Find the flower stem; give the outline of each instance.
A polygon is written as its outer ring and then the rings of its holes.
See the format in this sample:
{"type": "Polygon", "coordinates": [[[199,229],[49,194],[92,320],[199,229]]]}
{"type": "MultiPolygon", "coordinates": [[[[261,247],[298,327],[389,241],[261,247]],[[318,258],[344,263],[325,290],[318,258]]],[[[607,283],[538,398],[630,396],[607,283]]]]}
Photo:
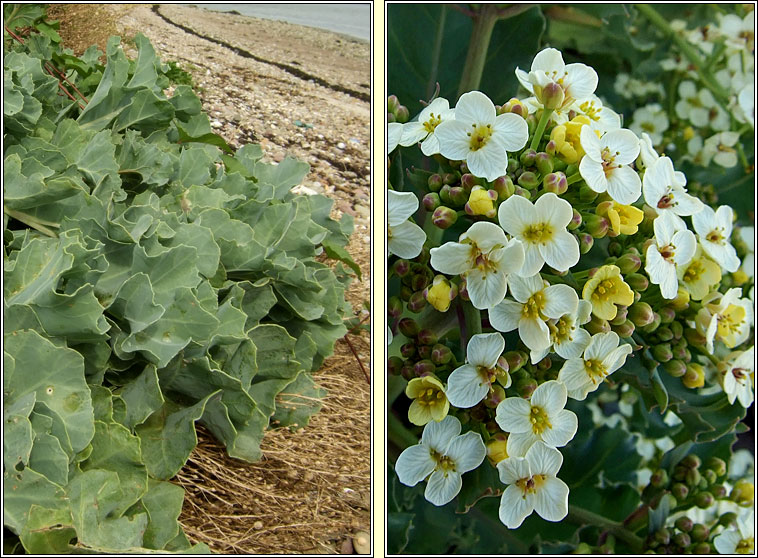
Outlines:
{"type": "Polygon", "coordinates": [[[570,185],[582,179],[581,173],[577,171],[577,172],[572,175],[569,177],[567,177],[567,185],[570,185]]]}
{"type": "Polygon", "coordinates": [[[727,112],[728,95],[706,68],[705,62],[691,45],[682,37],[673,30],[668,21],[664,18],[652,7],[646,4],[635,4],[636,8],[642,14],[666,36],[670,37],[680,50],[685,57],[693,64],[704,85],[712,92],[722,106],[727,112]]]}
{"type": "Polygon", "coordinates": [[[567,519],[573,523],[580,525],[593,525],[612,534],[618,539],[623,541],[632,549],[633,553],[641,553],[643,546],[643,540],[632,532],[624,528],[620,523],[609,520],[604,517],[574,505],[569,505],[569,509],[567,519]]]}
{"type": "Polygon", "coordinates": [[[535,150],[538,146],[546,127],[550,117],[554,109],[543,109],[541,118],[540,119],[531,143],[529,148],[535,150]]]}

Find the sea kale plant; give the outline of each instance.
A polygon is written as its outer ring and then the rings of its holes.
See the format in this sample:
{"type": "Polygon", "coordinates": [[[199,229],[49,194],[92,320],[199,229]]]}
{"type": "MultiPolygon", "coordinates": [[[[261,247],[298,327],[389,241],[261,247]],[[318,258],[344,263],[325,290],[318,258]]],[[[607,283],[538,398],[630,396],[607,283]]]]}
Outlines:
{"type": "Polygon", "coordinates": [[[290,192],[307,174],[309,165],[288,157],[278,164],[265,163],[260,146],[247,144],[235,152],[212,131],[199,99],[187,85],[177,85],[167,97],[168,71],[145,36],[136,36],[137,58],[128,60],[116,36],[108,41],[105,66],[98,61],[103,54],[92,46],[80,59],[38,33],[6,35],[4,62],[4,344],[4,520],[7,549],[19,544],[29,553],[110,552],[208,552],[206,545],[191,546],[178,522],[184,490],[168,481],[182,468],[197,442],[195,423],[200,423],[225,445],[229,456],[251,461],[260,459],[263,434],[272,425],[301,428],[319,408],[322,392],[311,376],[347,329],[343,323],[352,312],[344,293],[350,277],[341,263],[330,265],[327,253],[349,260],[343,248],[353,227],[349,215],[336,222],[330,216],[332,201],[322,196],[300,196],[290,192]]]}
{"type": "Polygon", "coordinates": [[[395,96],[389,98],[388,299],[390,399],[389,435],[396,458],[390,469],[390,547],[397,551],[414,548],[439,517],[424,507],[452,505],[462,514],[449,544],[483,553],[575,552],[666,553],[753,552],[753,472],[732,458],[732,444],[754,399],[753,280],[747,273],[735,280],[749,254],[734,247],[740,232],[731,206],[711,206],[687,190],[687,177],[655,149],[650,137],[623,127],[621,117],[595,95],[599,76],[589,64],[565,62],[561,51],[546,47],[512,76],[526,93],[497,105],[480,90],[463,91],[454,104],[437,95],[413,119],[395,96]],[[417,148],[427,158],[422,165],[405,167],[403,156],[417,148]],[[479,520],[488,527],[478,531],[471,526],[479,520]]]}

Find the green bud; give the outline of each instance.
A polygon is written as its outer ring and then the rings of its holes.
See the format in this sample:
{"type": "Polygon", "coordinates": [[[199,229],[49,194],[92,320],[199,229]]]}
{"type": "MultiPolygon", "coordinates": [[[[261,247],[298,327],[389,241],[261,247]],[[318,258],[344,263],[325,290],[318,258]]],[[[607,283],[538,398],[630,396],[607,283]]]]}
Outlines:
{"type": "Polygon", "coordinates": [[[614,319],[610,320],[610,324],[613,326],[616,325],[620,325],[627,321],[628,315],[628,306],[618,305],[617,308],[617,313],[614,319]]]}
{"type": "Polygon", "coordinates": [[[691,454],[684,457],[678,464],[689,469],[698,469],[701,465],[701,461],[699,457],[695,454],[691,454]]]}
{"type": "Polygon", "coordinates": [[[671,330],[675,340],[679,341],[682,337],[683,333],[683,328],[682,323],[678,321],[674,321],[669,324],[669,327],[671,330]]]}
{"type": "Polygon", "coordinates": [[[450,185],[451,185],[455,184],[458,180],[456,174],[452,173],[445,173],[442,175],[443,183],[443,184],[450,185]]]}
{"type": "Polygon", "coordinates": [[[554,109],[558,108],[563,104],[565,96],[563,88],[558,84],[554,82],[550,82],[542,89],[542,98],[543,106],[547,109],[554,109]]]}
{"type": "Polygon", "coordinates": [[[655,540],[662,545],[667,545],[670,541],[671,534],[669,530],[665,528],[661,528],[655,532],[654,537],[655,540]]]}
{"type": "Polygon", "coordinates": [[[403,361],[400,357],[394,356],[388,357],[387,368],[388,374],[395,376],[399,376],[403,365],[403,361]]]}
{"type": "MultiPolygon", "coordinates": [[[[727,496],[727,490],[725,486],[721,484],[712,484],[709,488],[710,491],[716,499],[725,499],[727,496]]],[[[716,476],[715,472],[710,469],[706,471],[706,474],[709,473],[715,478],[716,476]]]]}
{"type": "Polygon", "coordinates": [[[525,378],[518,381],[516,385],[516,389],[520,397],[525,399],[529,398],[534,391],[538,386],[536,381],[532,378],[525,378]]]}
{"type": "Polygon", "coordinates": [[[534,149],[528,148],[520,155],[519,159],[521,163],[524,167],[532,167],[535,165],[537,152],[534,149]]]}
{"type": "Polygon", "coordinates": [[[512,180],[509,176],[505,175],[506,176],[499,177],[493,182],[491,188],[497,192],[499,201],[503,201],[507,199],[515,193],[515,187],[512,180]]]}
{"type": "MultiPolygon", "coordinates": [[[[623,246],[617,241],[613,240],[608,243],[608,249],[609,255],[618,258],[622,255],[623,251],[623,246]]],[[[607,212],[600,212],[599,209],[603,204],[608,203],[613,204],[613,202],[603,202],[597,206],[596,210],[596,214],[604,215],[607,212]]],[[[606,263],[611,263],[610,261],[606,263]]]]}
{"type": "Polygon", "coordinates": [[[622,324],[618,325],[612,325],[612,330],[621,338],[630,338],[635,331],[635,327],[633,323],[627,318],[622,324]]]}
{"type": "Polygon", "coordinates": [[[706,345],[706,337],[695,329],[691,328],[685,328],[684,331],[684,337],[692,346],[701,347],[706,345]]]}
{"type": "Polygon", "coordinates": [[[432,347],[432,351],[430,357],[433,363],[440,365],[446,364],[452,360],[453,354],[451,350],[446,346],[438,343],[432,347]]]}
{"type": "Polygon", "coordinates": [[[633,291],[640,292],[644,292],[648,288],[649,284],[649,280],[644,275],[636,273],[632,273],[625,277],[625,281],[630,287],[633,291]]]}
{"type": "Polygon", "coordinates": [[[720,477],[726,475],[727,469],[725,461],[720,458],[716,457],[710,457],[706,464],[707,468],[714,471],[717,476],[720,477]]]}
{"type": "Polygon", "coordinates": [[[581,254],[585,254],[589,252],[592,248],[594,244],[594,239],[591,234],[585,233],[579,233],[577,236],[579,242],[580,252],[581,254]]]}
{"type": "Polygon", "coordinates": [[[537,363],[537,367],[541,370],[545,371],[549,370],[552,366],[552,361],[548,355],[541,360],[537,363]]]}
{"type": "Polygon", "coordinates": [[[673,359],[663,364],[663,369],[670,375],[674,377],[682,377],[686,372],[686,366],[684,362],[677,359],[673,359]]]}
{"type": "Polygon", "coordinates": [[[406,276],[410,272],[411,266],[410,261],[403,259],[399,259],[394,262],[393,267],[394,272],[397,276],[402,278],[406,276]]]}
{"type": "Polygon", "coordinates": [[[689,469],[685,476],[685,482],[689,488],[697,487],[701,479],[701,475],[697,469],[689,469]]]}
{"type": "Polygon", "coordinates": [[[701,542],[691,547],[692,553],[700,555],[701,554],[712,554],[713,550],[712,546],[706,542],[701,542]]]}
{"type": "Polygon", "coordinates": [[[418,356],[420,359],[424,359],[429,360],[431,356],[431,348],[433,348],[429,345],[419,345],[417,348],[418,352],[418,356]]]}
{"type": "Polygon", "coordinates": [[[398,329],[401,333],[407,337],[412,338],[416,336],[420,330],[420,328],[416,322],[411,318],[406,317],[401,319],[398,324],[398,329]]]}
{"type": "Polygon", "coordinates": [[[681,465],[677,465],[674,470],[673,477],[675,480],[680,481],[684,481],[688,468],[685,467],[681,465]]]}
{"type": "Polygon", "coordinates": [[[727,512],[723,514],[719,517],[718,524],[723,526],[728,527],[735,524],[738,516],[735,512],[727,512]]]}
{"type": "Polygon", "coordinates": [[[583,216],[585,228],[587,232],[597,239],[603,238],[607,235],[610,225],[608,219],[595,214],[587,214],[583,216]]]}
{"type": "Polygon", "coordinates": [[[600,333],[606,333],[611,331],[611,327],[607,320],[598,317],[593,314],[591,317],[590,321],[585,324],[584,327],[590,334],[594,335],[600,333]]]}
{"type": "Polygon", "coordinates": [[[553,172],[553,157],[547,153],[541,152],[536,154],[535,160],[535,164],[540,174],[544,176],[553,172]]]}
{"type": "Polygon", "coordinates": [[[459,186],[455,186],[450,188],[449,195],[450,199],[453,206],[463,206],[467,202],[469,197],[468,192],[466,192],[465,188],[459,186]]]}
{"type": "Polygon", "coordinates": [[[677,533],[672,539],[674,544],[678,547],[683,549],[689,546],[691,542],[690,536],[686,533],[677,533]]]}
{"type": "Polygon", "coordinates": [[[639,256],[635,254],[627,252],[619,257],[615,264],[621,271],[624,276],[637,272],[641,266],[641,260],[639,256]]]}
{"type": "MultiPolygon", "coordinates": [[[[677,342],[672,345],[672,349],[674,357],[682,360],[689,361],[687,357],[687,352],[688,354],[686,343],[677,342]]],[[[684,341],[683,339],[679,341],[684,341]]]]}
{"type": "Polygon", "coordinates": [[[518,183],[520,186],[529,190],[532,190],[537,187],[540,183],[538,176],[533,172],[529,171],[525,171],[520,175],[518,179],[518,183]]]}
{"type": "Polygon", "coordinates": [[[591,546],[584,542],[580,542],[577,546],[572,553],[573,554],[592,554],[593,550],[591,546]]]}
{"type": "Polygon", "coordinates": [[[436,367],[432,361],[424,359],[426,360],[421,360],[415,363],[414,368],[415,374],[419,377],[432,374],[436,371],[436,367]]]}
{"type": "MultiPolygon", "coordinates": [[[[585,203],[590,203],[594,202],[598,195],[598,193],[594,191],[586,185],[582,185],[579,189],[580,200],[585,203]]],[[[571,175],[572,173],[567,169],[566,174],[571,175]]]]}
{"type": "Polygon", "coordinates": [[[495,384],[491,387],[490,391],[484,400],[484,405],[489,408],[493,409],[497,407],[499,403],[505,399],[506,395],[504,390],[499,384],[495,384]]]}
{"type": "Polygon", "coordinates": [[[466,173],[461,176],[461,185],[466,192],[470,192],[474,186],[478,185],[482,185],[483,180],[478,178],[470,173],[466,173]]]}
{"type": "Polygon", "coordinates": [[[444,184],[439,191],[440,199],[442,203],[448,205],[452,205],[452,201],[450,198],[450,191],[453,187],[447,184],[444,184]]]}
{"type": "Polygon", "coordinates": [[[400,349],[400,353],[405,360],[415,358],[417,351],[415,342],[411,341],[406,343],[402,345],[400,349]]]}
{"type": "Polygon", "coordinates": [[[682,383],[687,387],[691,389],[702,387],[705,379],[703,366],[697,363],[692,363],[692,362],[687,365],[686,373],[682,378],[682,383]]]}
{"type": "Polygon", "coordinates": [[[422,291],[417,291],[413,293],[408,301],[407,306],[408,310],[414,313],[418,313],[422,311],[426,307],[427,303],[422,291]]]}
{"type": "Polygon", "coordinates": [[[441,205],[441,200],[439,194],[435,192],[427,193],[422,200],[422,204],[425,209],[430,212],[434,210],[441,205]]]}
{"type": "Polygon", "coordinates": [[[636,302],[631,305],[628,310],[628,318],[633,322],[636,327],[642,327],[646,326],[654,321],[655,314],[652,309],[652,308],[648,303],[640,301],[641,302],[636,302]]]}
{"type": "Polygon", "coordinates": [[[445,206],[441,206],[434,210],[432,217],[432,221],[435,226],[441,229],[446,229],[454,225],[457,220],[458,216],[456,211],[445,206]]]}
{"type": "Polygon", "coordinates": [[[519,100],[515,98],[512,98],[503,105],[498,113],[499,114],[512,113],[516,114],[525,118],[528,116],[528,111],[525,105],[519,100]]]}
{"type": "Polygon", "coordinates": [[[403,303],[398,296],[393,296],[388,299],[388,317],[395,319],[400,317],[402,313],[403,309],[403,303]]]}
{"type": "Polygon", "coordinates": [[[682,516],[676,520],[675,525],[679,530],[683,532],[688,533],[692,530],[693,526],[693,522],[690,518],[686,516],[682,516]]]}
{"type": "Polygon", "coordinates": [[[408,286],[404,285],[403,285],[400,290],[399,297],[406,303],[408,302],[413,293],[413,292],[408,286]]]}
{"type": "Polygon", "coordinates": [[[430,282],[430,278],[425,274],[418,274],[418,273],[412,276],[411,283],[410,287],[415,291],[420,291],[427,287],[430,282]]]}
{"type": "Polygon", "coordinates": [[[430,329],[426,328],[421,330],[420,330],[417,336],[418,342],[424,345],[436,345],[438,338],[435,332],[430,329]]]}
{"type": "Polygon", "coordinates": [[[410,116],[408,108],[406,106],[400,105],[395,112],[396,121],[400,123],[405,123],[409,121],[410,116]]]}
{"type": "Polygon", "coordinates": [[[667,362],[673,358],[670,344],[666,343],[660,343],[662,344],[655,345],[652,349],[652,354],[655,359],[659,362],[667,362]]]}
{"type": "Polygon", "coordinates": [[[518,371],[527,363],[528,359],[528,355],[522,351],[512,350],[514,351],[508,351],[503,355],[508,364],[508,369],[511,374],[513,374],[518,371]]]}
{"type": "Polygon", "coordinates": [[[572,208],[572,218],[567,227],[568,231],[572,231],[578,228],[582,223],[582,217],[580,212],[572,208]]]}
{"type": "MultiPolygon", "coordinates": [[[[554,193],[559,196],[565,193],[568,189],[568,185],[566,177],[564,173],[559,171],[557,172],[552,172],[544,176],[543,181],[543,186],[546,191],[554,193]]],[[[578,213],[581,224],[581,214],[578,213]]]]}
{"type": "Polygon", "coordinates": [[[531,200],[532,194],[533,193],[529,190],[520,186],[516,186],[515,189],[514,193],[528,200],[531,200]]]}
{"type": "Polygon", "coordinates": [[[706,509],[713,505],[715,500],[713,495],[709,492],[699,492],[695,497],[695,502],[698,507],[702,509],[706,509]]]}
{"type": "Polygon", "coordinates": [[[653,487],[658,488],[662,488],[668,485],[668,475],[665,469],[657,469],[651,476],[650,483],[653,487]]]}
{"type": "Polygon", "coordinates": [[[388,113],[387,116],[387,121],[388,123],[392,123],[396,121],[396,119],[394,113],[388,113]]]}
{"type": "Polygon", "coordinates": [[[662,323],[667,324],[673,322],[676,317],[676,311],[672,307],[666,306],[660,309],[659,312],[661,316],[662,323]]]}
{"type": "Polygon", "coordinates": [[[660,316],[657,312],[653,312],[653,321],[649,324],[641,328],[642,331],[646,333],[652,333],[657,330],[660,325],[660,316]]]}
{"type": "Polygon", "coordinates": [[[706,540],[709,536],[710,532],[707,526],[699,523],[696,523],[691,530],[690,535],[693,541],[697,542],[701,542],[706,540]]]}
{"type": "Polygon", "coordinates": [[[670,328],[665,326],[660,326],[656,332],[656,336],[659,341],[664,342],[668,342],[673,340],[673,333],[670,328]]]}
{"type": "Polygon", "coordinates": [[[400,106],[401,106],[398,99],[396,95],[390,95],[387,100],[387,111],[390,113],[395,113],[400,106]]]}
{"type": "Polygon", "coordinates": [[[414,363],[410,360],[406,360],[403,364],[401,371],[401,376],[405,379],[409,381],[415,377],[414,367],[414,363]]]}
{"type": "Polygon", "coordinates": [[[676,483],[671,487],[671,492],[678,502],[684,501],[689,493],[687,486],[681,483],[676,483]]]}
{"type": "Polygon", "coordinates": [[[705,480],[707,485],[712,485],[717,482],[717,477],[716,473],[712,470],[711,469],[707,469],[701,473],[705,480]]]}
{"type": "Polygon", "coordinates": [[[440,174],[435,173],[429,176],[427,184],[430,191],[435,192],[439,192],[443,184],[442,177],[440,174]]]}

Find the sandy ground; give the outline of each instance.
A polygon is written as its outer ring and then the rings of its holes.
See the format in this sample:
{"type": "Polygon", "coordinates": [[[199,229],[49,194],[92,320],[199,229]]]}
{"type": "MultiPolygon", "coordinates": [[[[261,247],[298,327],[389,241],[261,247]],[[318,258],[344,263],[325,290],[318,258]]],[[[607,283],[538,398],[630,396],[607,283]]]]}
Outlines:
{"type": "MultiPolygon", "coordinates": [[[[56,5],[51,15],[60,21],[64,45],[79,54],[94,43],[104,51],[108,35],[120,34],[128,55],[136,54],[129,41],[138,31],[148,37],[164,63],[173,60],[191,74],[214,130],[235,147],[248,143],[259,143],[269,161],[279,161],[289,154],[312,165],[303,186],[335,199],[335,214],[348,213],[355,218],[355,232],[347,249],[362,269],[363,281],[355,281],[347,294],[358,318],[368,324],[369,316],[363,306],[370,296],[370,44],[345,36],[301,26],[174,5],[144,5],[74,5],[56,5]]],[[[313,376],[329,392],[321,412],[312,419],[309,426],[295,433],[284,430],[269,431],[263,443],[264,459],[256,465],[230,459],[210,436],[199,429],[200,443],[176,481],[188,491],[180,520],[191,540],[205,542],[217,553],[349,553],[369,550],[371,488],[370,483],[370,348],[368,331],[359,331],[336,343],[336,354],[313,376]]]]}

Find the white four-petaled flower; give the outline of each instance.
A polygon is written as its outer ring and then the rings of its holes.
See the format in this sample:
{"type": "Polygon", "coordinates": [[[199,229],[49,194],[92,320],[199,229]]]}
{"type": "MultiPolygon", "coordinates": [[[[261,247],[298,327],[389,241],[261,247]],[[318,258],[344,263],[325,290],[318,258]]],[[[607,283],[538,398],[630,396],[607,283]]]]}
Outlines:
{"type": "Polygon", "coordinates": [[[699,241],[705,252],[724,269],[729,272],[736,272],[741,263],[730,241],[732,230],[733,211],[731,207],[722,204],[715,212],[710,206],[704,206],[702,211],[692,216],[693,227],[698,236],[699,241]]]}
{"type": "Polygon", "coordinates": [[[693,215],[701,211],[704,205],[699,199],[688,194],[676,174],[671,159],[667,157],[660,157],[647,168],[643,177],[642,186],[643,196],[646,202],[656,213],[660,214],[666,211],[671,211],[681,216],[693,215]]]}
{"type": "Polygon", "coordinates": [[[500,333],[474,334],[467,344],[467,362],[453,371],[450,375],[445,393],[449,402],[453,405],[460,408],[471,408],[485,398],[499,375],[506,375],[505,388],[509,387],[511,381],[507,371],[498,367],[498,360],[501,356],[505,347],[505,340],[500,333]]]}
{"type": "Polygon", "coordinates": [[[590,127],[586,126],[581,129],[580,136],[580,142],[585,154],[579,165],[579,172],[589,187],[594,191],[600,193],[607,191],[611,198],[621,204],[628,205],[633,203],[639,198],[641,191],[641,181],[636,171],[630,166],[638,156],[640,148],[638,138],[632,131],[625,129],[612,130],[605,133],[600,139],[590,127]]]}
{"type": "Polygon", "coordinates": [[[747,409],[752,403],[754,399],[751,377],[755,374],[755,358],[754,347],[750,347],[749,350],[731,353],[727,359],[725,368],[722,372],[723,376],[722,386],[724,391],[727,395],[730,405],[734,403],[735,399],[738,399],[741,405],[747,409]]]}
{"type": "Polygon", "coordinates": [[[479,434],[472,431],[460,436],[461,424],[457,418],[448,416],[439,422],[432,421],[425,426],[420,443],[404,450],[398,458],[395,467],[400,482],[408,486],[414,486],[428,477],[425,498],[434,505],[441,506],[455,498],[462,486],[462,474],[478,467],[483,461],[486,455],[486,448],[479,434]]]}
{"type": "Polygon", "coordinates": [[[419,255],[426,239],[426,234],[419,226],[408,220],[418,208],[419,204],[417,196],[410,192],[397,192],[389,189],[388,194],[388,249],[390,253],[406,259],[413,258],[419,255]]]}
{"type": "Polygon", "coordinates": [[[502,229],[495,224],[483,221],[475,223],[459,237],[459,242],[449,242],[430,251],[430,263],[435,270],[448,275],[464,275],[466,279],[467,291],[473,306],[478,309],[488,309],[502,301],[506,294],[509,275],[520,271],[524,258],[524,250],[520,241],[513,239],[508,241],[502,229]]]}
{"type": "Polygon", "coordinates": [[[686,228],[685,224],[681,218],[670,212],[665,212],[656,218],[653,224],[656,242],[649,246],[645,255],[645,270],[652,283],[659,285],[663,297],[667,299],[673,299],[677,296],[678,285],[677,268],[690,262],[696,252],[696,242],[694,234],[686,228]]]}
{"type": "Polygon", "coordinates": [[[527,452],[525,457],[509,457],[499,462],[497,466],[500,479],[507,487],[502,495],[499,510],[499,518],[506,527],[514,529],[520,526],[525,518],[535,511],[544,519],[554,522],[562,520],[568,514],[568,486],[556,476],[563,462],[561,453],[540,441],[535,443],[527,452]]]}
{"type": "Polygon", "coordinates": [[[436,127],[443,121],[454,118],[455,110],[449,108],[449,103],[447,99],[441,98],[437,98],[421,111],[416,120],[403,124],[402,136],[399,142],[401,146],[410,146],[421,141],[421,150],[423,154],[429,156],[439,153],[439,142],[435,134],[436,127]]]}
{"type": "Polygon", "coordinates": [[[567,360],[559,371],[558,380],[566,386],[569,397],[578,400],[584,400],[589,392],[595,391],[607,376],[611,374],[623,365],[627,357],[632,351],[632,347],[626,343],[619,346],[619,336],[614,332],[594,334],[582,357],[567,360]]]}
{"type": "Polygon", "coordinates": [[[509,397],[499,403],[496,412],[496,421],[503,431],[510,433],[507,444],[507,454],[512,457],[524,456],[536,442],[541,441],[553,448],[561,447],[567,444],[576,434],[578,423],[576,415],[571,411],[564,409],[567,401],[567,389],[563,384],[554,380],[550,380],[539,385],[533,393],[529,401],[519,397],[509,397]]]}
{"type": "Polygon", "coordinates": [[[439,152],[448,159],[466,161],[470,174],[491,181],[506,174],[508,159],[507,153],[517,151],[524,147],[528,138],[528,127],[524,118],[513,113],[497,115],[494,104],[487,96],[477,90],[462,95],[456,104],[454,118],[442,121],[435,129],[434,133],[439,143],[439,152]]]}
{"type": "Polygon", "coordinates": [[[517,274],[528,277],[538,273],[545,263],[557,271],[566,271],[580,260],[578,240],[566,229],[574,214],[570,204],[553,193],[545,193],[533,204],[524,197],[516,195],[511,196],[501,204],[498,210],[498,220],[502,228],[523,243],[525,255],[523,266],[517,274]]]}

